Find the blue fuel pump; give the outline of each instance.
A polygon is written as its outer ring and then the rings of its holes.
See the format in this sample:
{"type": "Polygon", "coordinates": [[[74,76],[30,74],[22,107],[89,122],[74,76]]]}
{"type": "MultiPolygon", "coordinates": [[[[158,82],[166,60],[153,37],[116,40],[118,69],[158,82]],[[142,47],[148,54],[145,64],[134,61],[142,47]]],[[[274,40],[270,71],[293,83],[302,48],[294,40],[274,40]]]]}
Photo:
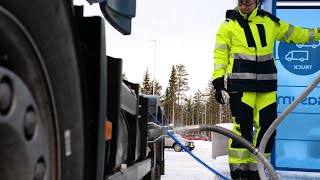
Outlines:
{"type": "MultiPolygon", "coordinates": [[[[320,41],[316,41],[303,44],[289,44],[277,42],[275,48],[275,54],[278,72],[278,96],[277,100],[278,106],[278,117],[275,124],[280,124],[277,128],[277,133],[272,162],[276,170],[318,171],[320,171],[320,156],[319,152],[320,144],[320,95],[319,77],[320,63],[319,57],[320,55],[320,41]]],[[[291,24],[306,27],[319,27],[319,23],[317,18],[320,14],[320,0],[309,1],[265,0],[262,5],[264,9],[274,14],[281,19],[291,24]]],[[[276,125],[270,128],[276,128],[276,125]]]]}

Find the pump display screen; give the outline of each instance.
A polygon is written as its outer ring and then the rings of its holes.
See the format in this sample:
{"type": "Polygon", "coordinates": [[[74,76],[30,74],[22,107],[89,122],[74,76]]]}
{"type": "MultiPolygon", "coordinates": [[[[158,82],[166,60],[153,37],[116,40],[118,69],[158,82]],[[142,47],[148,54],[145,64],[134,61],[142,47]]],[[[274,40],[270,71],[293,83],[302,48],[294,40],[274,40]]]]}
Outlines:
{"type": "MultiPolygon", "coordinates": [[[[300,169],[314,171],[320,171],[320,86],[318,85],[285,119],[279,126],[276,137],[274,163],[276,169],[289,169],[298,170],[300,169]]],[[[278,110],[278,114],[282,113],[306,88],[316,77],[320,75],[320,41],[314,41],[303,44],[297,44],[280,42],[276,42],[275,55],[278,72],[278,92],[277,96],[278,110]]],[[[320,7],[315,6],[307,7],[303,6],[285,7],[281,7],[277,6],[276,15],[279,18],[295,26],[310,28],[320,27],[319,16],[320,18],[320,7]]]]}

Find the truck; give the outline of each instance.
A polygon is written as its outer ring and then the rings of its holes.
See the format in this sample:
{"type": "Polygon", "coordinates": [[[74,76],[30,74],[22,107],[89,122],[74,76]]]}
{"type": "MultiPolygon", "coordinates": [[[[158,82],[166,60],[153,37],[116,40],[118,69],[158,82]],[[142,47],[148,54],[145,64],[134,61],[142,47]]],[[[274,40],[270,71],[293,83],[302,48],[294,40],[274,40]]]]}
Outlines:
{"type": "Polygon", "coordinates": [[[290,62],[290,61],[294,60],[303,62],[307,60],[309,60],[309,56],[308,51],[298,51],[292,50],[294,51],[290,51],[285,57],[286,60],[290,62]]]}
{"type": "MultiPolygon", "coordinates": [[[[151,122],[154,115],[161,123],[164,123],[164,113],[158,97],[139,94],[139,85],[122,80],[122,59],[108,56],[106,50],[104,19],[100,17],[83,17],[83,8],[74,6],[72,0],[37,0],[31,1],[9,0],[0,0],[0,155],[0,179],[13,180],[93,180],[116,179],[160,179],[164,171],[164,164],[163,141],[156,137],[150,137],[149,131],[154,128],[161,134],[161,127],[151,122]]],[[[129,35],[131,31],[131,21],[135,14],[136,4],[135,0],[89,0],[89,3],[99,3],[102,13],[111,25],[124,35],[129,35]]]]}

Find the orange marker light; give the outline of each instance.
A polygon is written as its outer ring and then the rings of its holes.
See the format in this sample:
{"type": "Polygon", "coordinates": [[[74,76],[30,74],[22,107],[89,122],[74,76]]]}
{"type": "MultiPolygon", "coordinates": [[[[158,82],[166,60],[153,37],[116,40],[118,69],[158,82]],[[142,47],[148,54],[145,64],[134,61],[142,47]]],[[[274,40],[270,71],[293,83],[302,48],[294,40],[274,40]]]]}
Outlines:
{"type": "Polygon", "coordinates": [[[112,136],[112,122],[111,122],[107,120],[105,123],[105,139],[106,141],[111,140],[112,136]]]}

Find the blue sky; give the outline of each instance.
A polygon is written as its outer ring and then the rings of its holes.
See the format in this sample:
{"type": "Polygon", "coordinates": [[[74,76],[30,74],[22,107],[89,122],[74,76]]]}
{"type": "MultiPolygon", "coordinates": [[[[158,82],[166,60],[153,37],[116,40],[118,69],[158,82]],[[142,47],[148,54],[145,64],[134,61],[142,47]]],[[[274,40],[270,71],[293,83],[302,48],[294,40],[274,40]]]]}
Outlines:
{"type": "MultiPolygon", "coordinates": [[[[172,65],[180,64],[184,64],[189,74],[189,81],[190,91],[187,93],[193,95],[198,89],[204,90],[208,84],[213,68],[213,52],[215,41],[215,34],[217,33],[220,23],[224,21],[225,11],[228,9],[233,9],[236,5],[236,0],[230,0],[218,1],[216,0],[137,0],[137,7],[136,16],[133,20],[132,33],[130,36],[124,36],[114,29],[106,22],[107,55],[124,59],[123,67],[123,71],[130,81],[137,83],[142,80],[143,75],[147,68],[152,80],[154,76],[154,58],[156,62],[155,78],[162,86],[164,90],[167,86],[172,65]],[[155,43],[151,40],[156,40],[156,58],[155,58],[155,43]]],[[[75,4],[80,4],[85,5],[85,15],[101,15],[100,10],[97,5],[93,5],[89,6],[87,2],[83,0],[74,0],[75,4]]]]}

